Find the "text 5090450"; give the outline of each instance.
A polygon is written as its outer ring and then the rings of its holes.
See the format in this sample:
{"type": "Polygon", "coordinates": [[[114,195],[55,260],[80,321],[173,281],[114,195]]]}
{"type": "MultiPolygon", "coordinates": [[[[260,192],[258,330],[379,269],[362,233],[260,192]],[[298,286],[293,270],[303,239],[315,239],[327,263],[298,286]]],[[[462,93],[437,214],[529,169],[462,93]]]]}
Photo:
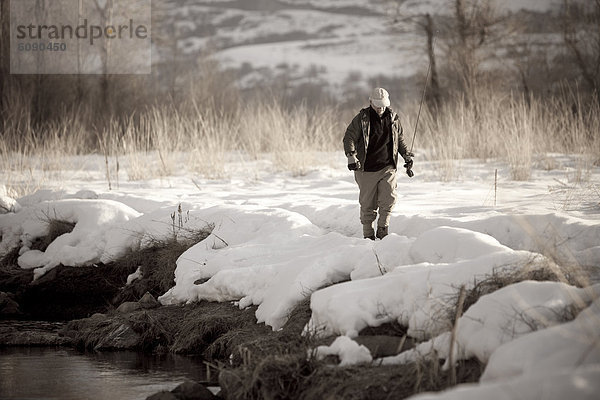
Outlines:
{"type": "Polygon", "coordinates": [[[63,52],[67,51],[67,44],[59,42],[30,42],[26,43],[19,43],[17,47],[17,51],[42,51],[59,52],[63,52]]]}

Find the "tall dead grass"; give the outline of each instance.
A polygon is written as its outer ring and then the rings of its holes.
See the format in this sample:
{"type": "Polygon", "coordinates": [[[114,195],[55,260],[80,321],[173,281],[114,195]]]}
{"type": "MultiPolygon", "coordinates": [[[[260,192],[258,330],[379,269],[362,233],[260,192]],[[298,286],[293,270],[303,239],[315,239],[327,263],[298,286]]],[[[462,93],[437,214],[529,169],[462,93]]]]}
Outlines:
{"type": "MultiPolygon", "coordinates": [[[[18,194],[33,189],[51,175],[66,169],[64,156],[97,153],[105,155],[107,166],[107,179],[119,179],[119,174],[125,174],[130,181],[170,175],[183,169],[211,178],[227,177],[225,166],[229,152],[241,152],[252,159],[269,158],[277,170],[289,171],[296,175],[302,175],[324,162],[321,152],[341,151],[341,140],[348,122],[341,116],[353,114],[333,107],[311,108],[304,105],[286,108],[279,102],[257,100],[223,109],[197,104],[193,99],[178,107],[167,103],[145,108],[127,117],[113,117],[97,130],[91,122],[91,110],[76,108],[59,111],[60,118],[34,126],[26,119],[30,112],[26,102],[17,103],[7,118],[0,147],[0,166],[5,173],[6,186],[10,189],[20,179],[18,194]]],[[[415,146],[416,153],[428,154],[427,158],[440,161],[440,178],[447,181],[456,178],[456,160],[467,158],[505,160],[510,166],[512,180],[526,180],[530,178],[535,159],[550,153],[568,153],[582,156],[582,167],[600,163],[600,109],[598,102],[583,102],[577,95],[568,93],[559,98],[543,99],[491,94],[470,106],[461,101],[445,103],[439,110],[423,109],[415,146]]],[[[417,104],[411,104],[401,110],[407,141],[411,141],[417,104]]],[[[588,175],[583,169],[576,179],[584,179],[588,175]]]]}
{"type": "MultiPolygon", "coordinates": [[[[512,180],[526,180],[530,178],[536,156],[543,156],[548,153],[572,154],[581,156],[581,160],[592,159],[595,164],[600,163],[600,120],[600,106],[597,101],[585,103],[577,95],[570,93],[563,96],[544,99],[491,94],[479,99],[475,105],[469,106],[463,102],[447,103],[438,110],[426,109],[422,115],[422,120],[419,125],[422,129],[417,139],[416,147],[430,149],[432,159],[440,161],[451,169],[454,160],[469,158],[485,160],[495,158],[506,161],[510,167],[510,172],[512,180]]],[[[441,170],[441,178],[451,179],[456,175],[441,170]]],[[[414,122],[408,117],[408,126],[414,126],[414,122]]],[[[409,107],[408,115],[417,115],[409,107]]]]}

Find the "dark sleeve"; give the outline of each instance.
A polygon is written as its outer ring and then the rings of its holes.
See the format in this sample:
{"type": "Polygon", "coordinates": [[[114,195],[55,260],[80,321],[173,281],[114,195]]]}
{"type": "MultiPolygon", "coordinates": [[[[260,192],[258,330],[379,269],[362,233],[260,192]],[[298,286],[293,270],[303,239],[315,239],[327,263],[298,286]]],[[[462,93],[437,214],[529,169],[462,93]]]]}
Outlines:
{"type": "Polygon", "coordinates": [[[352,121],[347,128],[343,140],[344,150],[346,155],[354,155],[357,153],[356,148],[357,143],[362,130],[361,126],[361,122],[360,113],[354,117],[352,121]]]}
{"type": "Polygon", "coordinates": [[[393,124],[396,124],[398,128],[398,151],[401,156],[406,160],[406,158],[408,151],[406,144],[404,140],[403,132],[403,128],[401,125],[400,120],[397,116],[393,124]]]}

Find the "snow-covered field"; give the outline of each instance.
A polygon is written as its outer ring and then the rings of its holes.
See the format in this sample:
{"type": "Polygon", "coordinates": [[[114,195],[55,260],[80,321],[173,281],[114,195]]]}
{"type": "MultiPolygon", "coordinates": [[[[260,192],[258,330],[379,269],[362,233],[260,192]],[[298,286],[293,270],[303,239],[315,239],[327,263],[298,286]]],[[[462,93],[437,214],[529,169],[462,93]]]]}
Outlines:
{"type": "MultiPolygon", "coordinates": [[[[159,298],[163,305],[201,300],[234,301],[241,307],[257,305],[256,318],[277,330],[284,324],[292,307],[310,295],[312,316],[305,332],[340,336],[331,346],[315,349],[316,355],[338,354],[344,365],[359,362],[404,363],[435,352],[449,364],[452,322],[446,312],[461,286],[471,287],[477,280],[505,270],[546,266],[580,267],[593,272],[588,287],[582,289],[558,282],[520,282],[483,297],[463,314],[456,327],[452,360],[476,357],[488,365],[479,384],[462,386],[431,398],[596,398],[600,385],[600,284],[600,225],[600,167],[590,168],[584,181],[574,181],[582,173],[574,156],[548,155],[545,164],[554,168],[535,169],[529,182],[509,181],[509,166],[497,161],[454,160],[457,180],[446,182],[438,179],[447,163],[415,161],[415,178],[399,175],[398,200],[391,222],[389,237],[373,242],[361,238],[357,187],[341,153],[319,155],[323,163],[302,177],[276,170],[268,158],[255,162],[233,153],[225,167],[230,179],[210,180],[187,173],[183,164],[178,175],[143,181],[128,181],[123,165],[118,187],[109,192],[104,174],[104,159],[91,157],[66,160],[64,165],[78,167],[46,175],[40,191],[18,199],[10,199],[10,190],[0,190],[1,205],[13,211],[0,215],[0,256],[15,246],[20,246],[19,266],[35,269],[37,277],[60,264],[85,265],[104,262],[145,244],[147,239],[184,234],[186,230],[214,226],[212,234],[179,257],[173,288],[159,298]],[[393,357],[373,360],[368,350],[352,340],[362,328],[396,320],[410,329],[408,333],[424,341],[417,348],[393,357]],[[56,218],[76,222],[74,231],[57,238],[45,252],[28,249],[34,239],[44,234],[49,220],[56,218]],[[497,190],[493,179],[498,170],[497,190]]],[[[2,173],[3,181],[16,185],[20,179],[2,173]]],[[[26,171],[29,177],[39,172],[26,171]]]]}
{"type": "MultiPolygon", "coordinates": [[[[356,85],[381,76],[392,78],[406,78],[427,70],[426,41],[421,31],[407,17],[421,16],[427,13],[434,15],[450,15],[455,8],[452,0],[411,0],[404,2],[373,0],[337,0],[333,1],[297,0],[224,1],[220,0],[173,0],[166,3],[168,18],[172,19],[178,39],[177,46],[182,54],[192,55],[209,52],[223,67],[246,70],[239,83],[243,87],[253,87],[282,75],[290,85],[319,82],[332,88],[335,93],[344,93],[349,82],[356,85]]],[[[499,14],[514,13],[523,10],[542,12],[559,9],[560,0],[497,0],[491,2],[499,14]]],[[[546,33],[542,35],[518,35],[509,39],[511,47],[514,43],[552,47],[555,35],[546,33]]]]}

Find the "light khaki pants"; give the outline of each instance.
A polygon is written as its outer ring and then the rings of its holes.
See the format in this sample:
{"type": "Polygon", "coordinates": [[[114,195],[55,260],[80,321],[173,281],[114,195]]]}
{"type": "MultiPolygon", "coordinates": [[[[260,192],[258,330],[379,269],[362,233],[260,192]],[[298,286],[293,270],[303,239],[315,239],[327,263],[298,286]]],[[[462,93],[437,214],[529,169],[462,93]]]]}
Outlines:
{"type": "Polygon", "coordinates": [[[391,213],[396,201],[396,169],[390,166],[376,172],[355,171],[355,179],[359,187],[360,220],[363,225],[363,233],[366,238],[375,234],[373,223],[377,218],[377,211],[379,211],[378,227],[388,227],[390,221],[391,213]]]}

